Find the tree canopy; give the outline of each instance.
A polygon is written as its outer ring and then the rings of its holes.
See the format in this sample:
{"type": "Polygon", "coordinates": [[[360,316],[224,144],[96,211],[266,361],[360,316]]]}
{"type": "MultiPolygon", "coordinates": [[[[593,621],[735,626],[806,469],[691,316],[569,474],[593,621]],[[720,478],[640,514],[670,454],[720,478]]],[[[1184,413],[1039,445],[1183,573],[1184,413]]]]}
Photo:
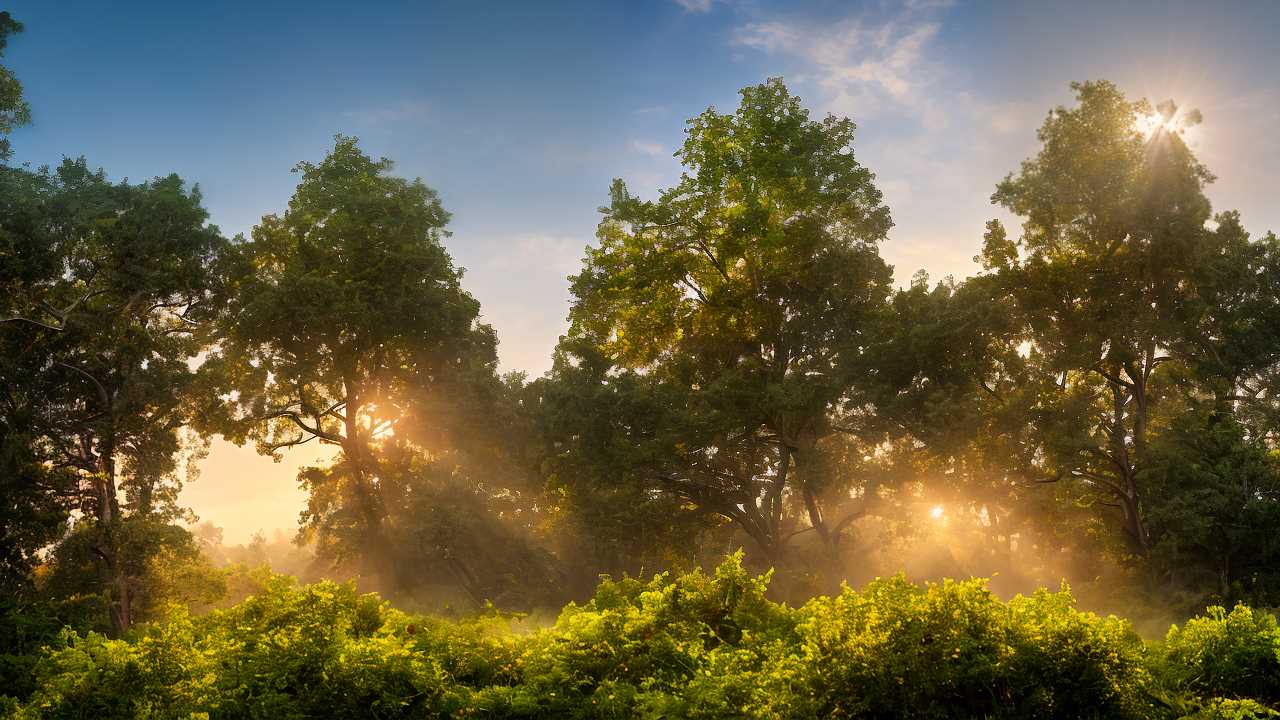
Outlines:
{"type": "Polygon", "coordinates": [[[573,372],[565,364],[604,365],[599,384],[620,388],[622,383],[669,396],[661,420],[627,439],[652,446],[638,480],[734,522],[769,556],[779,559],[797,526],[786,506],[801,502],[808,523],[827,545],[836,545],[855,511],[822,508],[824,502],[846,491],[848,483],[832,474],[822,446],[841,426],[844,409],[858,406],[867,348],[875,341],[873,328],[890,286],[891,271],[875,250],[892,225],[872,173],[857,162],[852,151],[853,122],[832,117],[815,121],[779,80],[743,90],[741,107],[728,115],[709,110],[690,122],[686,142],[677,154],[687,169],[679,184],[650,202],[633,198],[622,181],[615,181],[598,233],[599,247],[590,250],[572,286],[571,330],[561,348],[560,374],[573,372]]]}

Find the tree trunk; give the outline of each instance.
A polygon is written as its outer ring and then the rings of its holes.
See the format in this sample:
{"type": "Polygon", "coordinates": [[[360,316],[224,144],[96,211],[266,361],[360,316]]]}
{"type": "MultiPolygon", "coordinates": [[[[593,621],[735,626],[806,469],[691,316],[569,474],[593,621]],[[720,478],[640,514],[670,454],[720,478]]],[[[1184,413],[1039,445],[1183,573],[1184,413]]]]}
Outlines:
{"type": "Polygon", "coordinates": [[[1117,496],[1124,516],[1125,530],[1135,550],[1143,557],[1147,557],[1151,551],[1149,531],[1141,515],[1141,505],[1137,488],[1132,473],[1126,473],[1125,483],[1127,488],[1127,493],[1117,496]]]}
{"type": "Polygon", "coordinates": [[[1145,370],[1140,373],[1134,371],[1131,364],[1126,364],[1122,369],[1130,379],[1128,386],[1109,378],[1113,398],[1110,439],[1112,461],[1118,469],[1120,487],[1115,494],[1122,511],[1125,530],[1135,551],[1144,558],[1150,554],[1150,537],[1142,516],[1142,502],[1136,476],[1146,447],[1147,406],[1145,382],[1148,374],[1145,370]],[[1132,414],[1127,409],[1131,400],[1134,407],[1132,414]],[[1128,444],[1131,439],[1133,444],[1132,453],[1128,444]]]}
{"type": "Polygon", "coordinates": [[[99,443],[99,448],[96,458],[92,458],[92,442],[88,441],[84,446],[93,460],[92,465],[96,467],[94,482],[97,506],[97,522],[95,544],[100,581],[109,598],[109,613],[113,634],[119,636],[125,633],[132,624],[132,595],[122,546],[120,509],[116,486],[113,429],[110,425],[103,434],[108,437],[99,443]]]}
{"type": "Polygon", "coordinates": [[[794,451],[796,470],[802,497],[810,524],[818,536],[821,546],[818,566],[820,575],[826,585],[833,587],[844,579],[840,564],[840,537],[843,529],[833,529],[824,515],[818,495],[826,486],[826,467],[817,445],[817,437],[810,436],[801,439],[794,451]]]}
{"type": "Polygon", "coordinates": [[[345,421],[346,436],[341,444],[351,470],[356,505],[365,523],[365,530],[372,556],[372,564],[378,574],[395,590],[405,589],[406,581],[385,530],[384,519],[384,510],[379,501],[378,490],[374,484],[377,468],[370,449],[362,438],[357,418],[359,405],[349,408],[345,421]]]}

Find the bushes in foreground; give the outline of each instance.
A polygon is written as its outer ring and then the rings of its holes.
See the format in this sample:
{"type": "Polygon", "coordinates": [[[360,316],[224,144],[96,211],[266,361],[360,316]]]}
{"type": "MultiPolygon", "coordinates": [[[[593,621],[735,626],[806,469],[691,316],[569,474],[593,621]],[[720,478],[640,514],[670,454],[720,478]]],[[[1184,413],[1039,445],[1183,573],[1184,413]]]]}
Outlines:
{"type": "Polygon", "coordinates": [[[569,605],[552,627],[522,632],[517,621],[494,616],[457,622],[407,615],[348,585],[325,583],[301,587],[279,577],[238,606],[196,618],[181,610],[123,640],[66,632],[36,665],[34,694],[12,710],[19,717],[88,718],[378,717],[607,718],[1177,717],[1228,718],[1280,717],[1267,708],[1280,702],[1280,635],[1273,617],[1241,607],[1227,613],[1219,608],[1172,631],[1165,643],[1145,645],[1123,620],[1078,612],[1068,592],[1044,592],[1002,603],[979,580],[915,586],[898,577],[791,608],[765,599],[767,578],[752,577],[732,558],[712,573],[604,582],[586,605],[569,605]]]}
{"type": "Polygon", "coordinates": [[[1243,606],[1238,606],[1228,613],[1221,607],[1208,608],[1207,616],[1190,620],[1181,628],[1174,626],[1168,633],[1161,657],[1161,669],[1168,685],[1181,692],[1196,695],[1220,694],[1235,697],[1249,697],[1280,708],[1280,629],[1275,616],[1243,606]]]}

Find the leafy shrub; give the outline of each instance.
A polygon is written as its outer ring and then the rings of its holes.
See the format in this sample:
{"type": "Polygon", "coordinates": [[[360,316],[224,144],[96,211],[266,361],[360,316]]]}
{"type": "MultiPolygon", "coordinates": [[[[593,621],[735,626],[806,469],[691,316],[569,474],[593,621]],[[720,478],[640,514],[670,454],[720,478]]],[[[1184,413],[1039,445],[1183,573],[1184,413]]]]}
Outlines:
{"type": "Polygon", "coordinates": [[[269,582],[263,591],[234,608],[194,619],[179,608],[165,622],[149,626],[132,641],[112,640],[93,632],[83,638],[72,633],[37,668],[38,689],[26,706],[35,716],[60,718],[121,717],[185,717],[206,712],[213,717],[327,717],[388,716],[429,705],[443,692],[444,682],[431,656],[415,651],[413,637],[393,630],[403,626],[401,614],[386,607],[376,596],[357,594],[352,586],[324,582],[301,589],[280,577],[269,582]]]}
{"type": "Polygon", "coordinates": [[[1280,628],[1274,615],[1238,604],[1229,614],[1223,607],[1209,607],[1206,616],[1192,619],[1182,627],[1173,626],[1166,637],[1160,669],[1168,685],[1177,692],[1206,697],[1251,698],[1269,704],[1280,704],[1280,628]]]}
{"type": "MultiPolygon", "coordinates": [[[[724,677],[713,672],[717,665],[732,664],[736,673],[755,680],[767,657],[759,651],[772,639],[790,637],[794,624],[789,610],[764,599],[768,579],[752,577],[742,568],[739,555],[723,563],[712,576],[696,571],[676,578],[663,573],[646,584],[632,580],[603,583],[592,600],[581,607],[569,605],[551,630],[530,637],[521,660],[526,706],[534,704],[552,717],[590,717],[631,716],[634,708],[654,717],[715,716],[714,707],[727,705],[719,695],[727,689],[705,679],[724,677]]],[[[732,704],[733,715],[741,716],[742,704],[732,704]]]]}
{"type": "Polygon", "coordinates": [[[1272,720],[1280,717],[1280,712],[1268,708],[1253,700],[1239,700],[1216,698],[1200,705],[1195,712],[1181,716],[1180,720],[1272,720]]]}
{"type": "Polygon", "coordinates": [[[837,597],[813,599],[802,611],[800,677],[812,699],[812,717],[1140,717],[1148,678],[1143,665],[1142,642],[1123,621],[1076,612],[1070,594],[1041,592],[1029,598],[1020,597],[1005,605],[992,595],[981,580],[914,586],[901,577],[873,582],[862,594],[846,589],[837,597]]]}
{"type": "Polygon", "coordinates": [[[923,718],[1124,717],[1268,718],[1268,696],[1250,694],[1275,662],[1275,623],[1241,608],[1190,622],[1151,654],[1124,621],[1078,612],[1066,591],[1000,601],[979,581],[914,586],[898,576],[792,608],[766,599],[767,577],[752,577],[733,556],[713,572],[603,582],[590,602],[566,607],[553,626],[523,633],[498,613],[459,622],[405,614],[351,586],[326,582],[304,587],[281,577],[263,577],[260,591],[233,608],[194,617],[182,608],[124,640],[66,630],[36,664],[33,693],[19,705],[0,705],[7,712],[30,718],[455,717],[518,718],[923,718]],[[1264,658],[1264,635],[1273,655],[1264,658]]]}
{"type": "Polygon", "coordinates": [[[102,629],[105,624],[107,600],[101,595],[71,597],[57,600],[40,598],[31,599],[0,598],[0,696],[24,697],[34,691],[33,678],[34,668],[40,657],[41,648],[57,642],[64,628],[71,627],[83,632],[95,629],[102,629]]]}

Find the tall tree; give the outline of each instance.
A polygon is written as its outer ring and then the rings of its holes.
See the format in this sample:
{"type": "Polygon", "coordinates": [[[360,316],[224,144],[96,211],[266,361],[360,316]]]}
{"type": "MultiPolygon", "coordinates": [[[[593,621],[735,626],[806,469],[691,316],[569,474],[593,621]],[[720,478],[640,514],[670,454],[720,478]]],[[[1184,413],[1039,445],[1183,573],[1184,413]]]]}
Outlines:
{"type": "MultiPolygon", "coordinates": [[[[5,389],[0,401],[0,584],[0,594],[13,598],[28,585],[37,553],[55,540],[70,511],[68,486],[75,484],[67,472],[51,472],[42,463],[34,445],[32,409],[39,392],[29,380],[37,375],[42,360],[26,350],[34,339],[33,328],[10,327],[0,329],[0,387],[5,389]]],[[[12,222],[22,206],[34,200],[39,183],[28,173],[4,171],[2,189],[9,222],[0,226],[0,286],[10,288],[39,270],[41,259],[31,259],[37,267],[29,266],[27,255],[36,248],[25,247],[31,238],[14,236],[12,222]]],[[[0,136],[29,121],[29,108],[22,97],[22,85],[7,67],[0,66],[0,136]]],[[[0,13],[0,57],[11,36],[24,28],[6,11],[0,13]]],[[[20,310],[9,292],[0,293],[0,317],[13,315],[20,310]]],[[[0,137],[0,163],[11,156],[10,140],[0,137]]]]}
{"type": "MultiPolygon", "coordinates": [[[[992,199],[1023,218],[1021,238],[1012,241],[999,223],[990,223],[982,255],[985,270],[1016,304],[1021,339],[1044,389],[1036,410],[1037,431],[1028,446],[1044,480],[1076,483],[1100,506],[1115,509],[1131,551],[1146,556],[1152,545],[1140,476],[1150,450],[1153,418],[1163,400],[1178,389],[1171,366],[1197,362],[1189,345],[1191,309],[1203,308],[1200,268],[1221,252],[1223,235],[1209,230],[1210,205],[1203,192],[1213,176],[1195,158],[1178,133],[1161,123],[1153,133],[1144,133],[1138,121],[1158,113],[1147,102],[1131,102],[1110,82],[1075,83],[1078,106],[1055,108],[1039,131],[1042,150],[999,185],[992,199]]],[[[1168,119],[1175,108],[1164,104],[1158,111],[1168,119]]]]}
{"type": "Polygon", "coordinates": [[[871,172],[856,161],[852,149],[854,126],[849,119],[814,119],[777,79],[742,90],[742,105],[732,115],[709,110],[690,121],[686,141],[677,155],[687,168],[679,183],[650,202],[635,198],[616,180],[598,232],[599,247],[588,251],[582,271],[573,279],[572,325],[564,348],[571,363],[578,343],[592,346],[612,369],[600,378],[604,384],[622,383],[627,375],[672,398],[674,425],[660,429],[670,444],[644,471],[651,485],[739,525],[774,562],[780,561],[790,535],[812,529],[829,551],[835,548],[860,509],[835,513],[823,504],[849,498],[851,490],[834,475],[823,448],[844,426],[836,419],[844,406],[858,407],[860,363],[889,290],[891,271],[876,252],[892,223],[871,172]],[[787,506],[797,507],[804,519],[790,522],[787,506]]]}
{"type": "MultiPolygon", "coordinates": [[[[926,273],[918,272],[910,287],[894,293],[884,341],[874,348],[872,398],[875,418],[898,451],[888,458],[891,467],[910,479],[901,484],[918,494],[924,507],[942,506],[946,519],[972,523],[972,540],[981,540],[983,548],[966,548],[966,552],[986,553],[1007,581],[1013,573],[1027,579],[1037,574],[1039,557],[1052,557],[1066,545],[1082,551],[1079,556],[1095,567],[1101,564],[1089,532],[1097,522],[1064,495],[1067,484],[1053,486],[1064,493],[1045,493],[1044,441],[1053,434],[1042,431],[1044,400],[1061,392],[1051,375],[1041,372],[1038,354],[1026,344],[1018,307],[996,276],[977,276],[958,283],[949,278],[930,288],[926,273]]],[[[910,492],[902,494],[899,510],[911,514],[910,492]]]]}
{"type": "Polygon", "coordinates": [[[300,475],[311,497],[302,517],[304,534],[316,538],[321,552],[333,560],[360,555],[376,562],[385,578],[398,585],[403,579],[386,525],[387,505],[379,447],[384,440],[406,431],[415,400],[428,389],[439,387],[471,372],[491,377],[496,363],[493,330],[478,321],[479,305],[460,285],[461,275],[441,243],[449,216],[435,193],[419,180],[409,181],[387,175],[393,163],[364,155],[353,138],[339,136],[332,152],[320,163],[299,163],[301,181],[284,215],[266,215],[247,241],[237,243],[228,265],[229,297],[219,346],[205,365],[230,400],[221,429],[236,441],[253,440],[264,454],[316,441],[339,449],[333,466],[300,475]]]}
{"type": "Polygon", "coordinates": [[[191,417],[192,362],[204,346],[213,288],[211,267],[223,241],[216,227],[208,225],[198,189],[187,189],[176,175],[137,185],[112,184],[82,161],[67,160],[53,172],[6,168],[0,188],[0,281],[3,293],[0,344],[17,355],[5,359],[2,372],[24,373],[7,390],[6,417],[21,417],[28,450],[41,465],[40,477],[70,473],[76,484],[55,491],[73,497],[93,530],[86,534],[102,585],[110,594],[112,627],[121,632],[132,623],[134,580],[127,569],[138,559],[127,557],[125,516],[172,520],[178,477],[179,432],[191,417]]]}

